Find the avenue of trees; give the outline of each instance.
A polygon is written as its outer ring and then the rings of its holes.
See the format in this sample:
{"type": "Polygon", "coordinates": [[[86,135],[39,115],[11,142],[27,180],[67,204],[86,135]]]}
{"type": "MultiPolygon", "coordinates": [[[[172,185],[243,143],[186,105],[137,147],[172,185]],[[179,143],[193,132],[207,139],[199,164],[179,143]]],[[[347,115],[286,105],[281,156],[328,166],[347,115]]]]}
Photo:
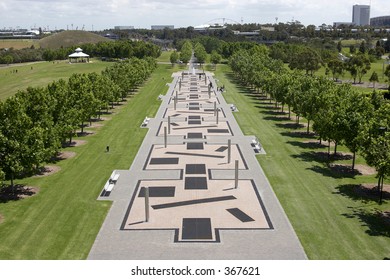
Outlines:
{"type": "Polygon", "coordinates": [[[5,100],[0,102],[0,181],[10,180],[12,185],[15,178],[21,175],[33,173],[57,154],[62,145],[69,139],[70,143],[78,128],[82,133],[85,124],[95,118],[100,118],[100,114],[133,92],[152,72],[156,66],[156,61],[152,58],[139,59],[135,57],[129,60],[115,63],[103,71],[100,75],[95,73],[85,74],[73,74],[68,81],[62,80],[53,82],[46,87],[30,87],[5,100]]]}
{"type": "Polygon", "coordinates": [[[321,140],[335,143],[334,152],[336,154],[338,145],[345,144],[353,154],[352,170],[355,168],[355,153],[361,154],[369,165],[375,167],[378,173],[378,186],[385,176],[390,176],[390,103],[375,91],[368,96],[359,92],[349,84],[338,85],[326,78],[307,75],[307,71],[298,70],[290,71],[284,67],[282,61],[273,59],[269,55],[269,50],[264,47],[256,47],[249,50],[242,50],[235,52],[229,61],[230,66],[238,80],[243,84],[269,96],[282,111],[287,109],[290,117],[293,111],[296,115],[296,120],[299,125],[300,117],[304,117],[308,120],[307,134],[311,127],[321,140]]]}

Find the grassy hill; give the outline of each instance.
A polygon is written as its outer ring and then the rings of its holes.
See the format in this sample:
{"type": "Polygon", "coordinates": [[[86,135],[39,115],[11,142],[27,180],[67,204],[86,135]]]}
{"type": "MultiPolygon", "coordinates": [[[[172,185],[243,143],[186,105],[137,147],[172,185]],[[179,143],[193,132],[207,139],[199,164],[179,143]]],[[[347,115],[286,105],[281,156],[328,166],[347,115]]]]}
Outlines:
{"type": "Polygon", "coordinates": [[[44,38],[39,41],[40,48],[49,48],[54,49],[62,47],[70,47],[83,44],[90,43],[94,44],[99,42],[106,41],[112,41],[109,39],[101,36],[90,32],[84,31],[64,31],[44,38]]]}

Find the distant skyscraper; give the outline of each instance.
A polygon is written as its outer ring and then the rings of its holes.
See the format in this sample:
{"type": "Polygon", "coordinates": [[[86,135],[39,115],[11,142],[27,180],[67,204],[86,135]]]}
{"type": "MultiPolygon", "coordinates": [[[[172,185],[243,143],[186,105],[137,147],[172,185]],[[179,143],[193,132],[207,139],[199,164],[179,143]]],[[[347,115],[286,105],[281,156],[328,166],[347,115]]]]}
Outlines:
{"type": "Polygon", "coordinates": [[[365,26],[370,25],[370,6],[368,5],[354,5],[353,7],[353,11],[352,20],[353,24],[357,25],[358,26],[365,26]]]}

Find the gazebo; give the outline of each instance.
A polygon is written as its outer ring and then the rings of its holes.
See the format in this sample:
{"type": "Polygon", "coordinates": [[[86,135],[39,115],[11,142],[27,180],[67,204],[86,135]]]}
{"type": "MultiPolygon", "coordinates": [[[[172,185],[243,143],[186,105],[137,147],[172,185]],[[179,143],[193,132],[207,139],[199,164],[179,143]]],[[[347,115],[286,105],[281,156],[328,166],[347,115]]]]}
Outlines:
{"type": "Polygon", "coordinates": [[[81,48],[77,48],[74,53],[68,56],[69,58],[69,63],[76,62],[85,62],[89,63],[89,55],[82,52],[83,50],[81,48]]]}

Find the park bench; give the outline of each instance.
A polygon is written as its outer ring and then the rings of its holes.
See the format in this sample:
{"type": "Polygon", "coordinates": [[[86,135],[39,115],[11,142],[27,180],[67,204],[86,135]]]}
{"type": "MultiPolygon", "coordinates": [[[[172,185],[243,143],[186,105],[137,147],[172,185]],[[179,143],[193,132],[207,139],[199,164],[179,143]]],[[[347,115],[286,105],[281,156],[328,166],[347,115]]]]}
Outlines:
{"type": "Polygon", "coordinates": [[[150,120],[150,118],[146,117],[142,123],[141,127],[146,127],[148,124],[150,120]]]}
{"type": "Polygon", "coordinates": [[[258,139],[257,138],[257,137],[251,141],[251,144],[255,151],[256,152],[260,152],[262,148],[262,147],[258,139]]]}
{"type": "Polygon", "coordinates": [[[110,177],[106,182],[102,192],[100,196],[103,196],[108,197],[111,193],[112,190],[120,176],[120,174],[113,171],[110,177]]]}

